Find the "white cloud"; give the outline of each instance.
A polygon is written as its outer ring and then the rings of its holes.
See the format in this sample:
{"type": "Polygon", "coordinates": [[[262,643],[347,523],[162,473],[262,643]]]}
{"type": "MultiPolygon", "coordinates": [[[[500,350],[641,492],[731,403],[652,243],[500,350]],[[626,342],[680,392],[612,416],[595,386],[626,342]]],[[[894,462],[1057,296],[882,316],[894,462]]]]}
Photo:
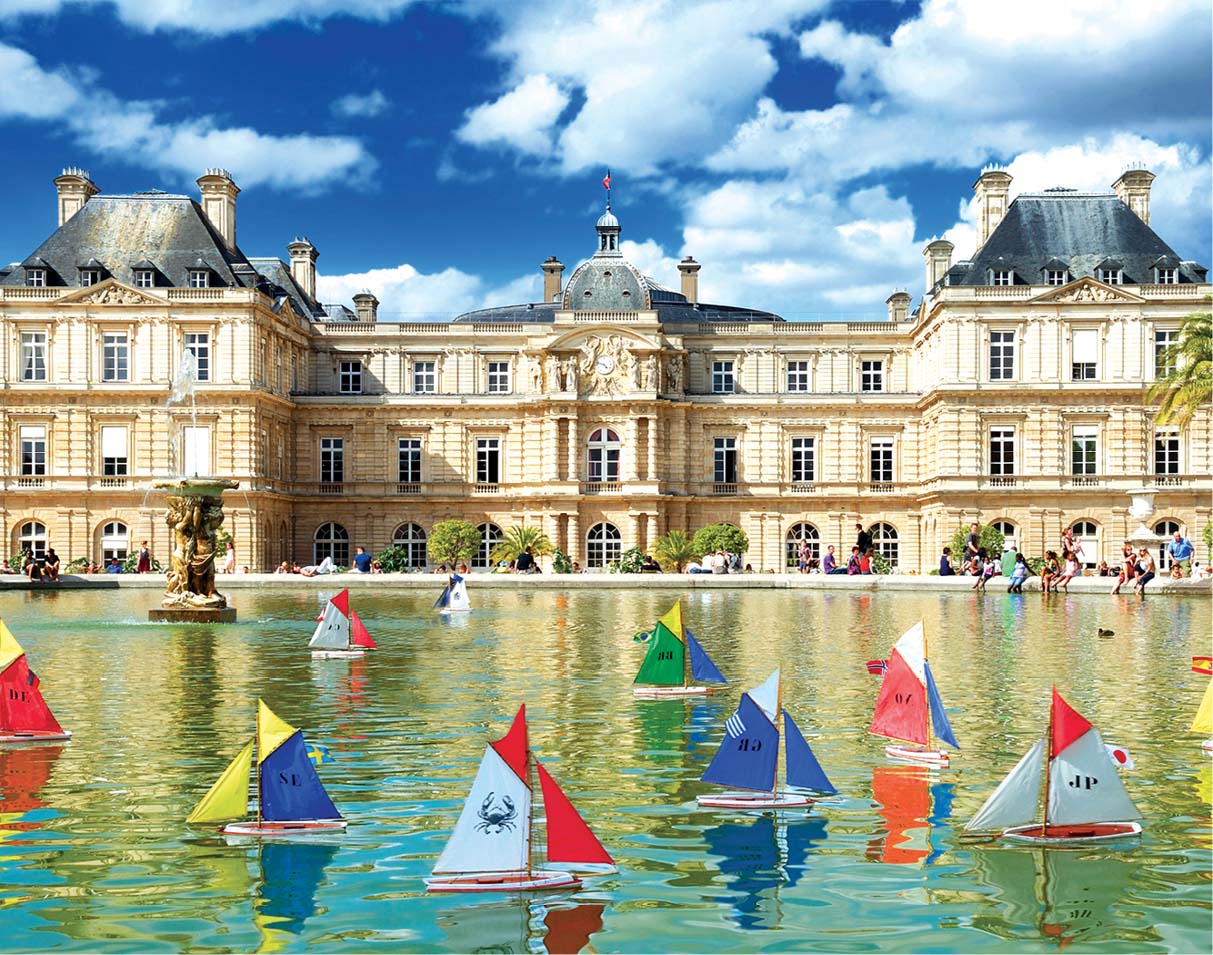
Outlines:
{"type": "Polygon", "coordinates": [[[122,100],[92,83],[91,78],[78,71],[43,69],[31,55],[11,45],[0,43],[0,120],[8,117],[61,123],[83,149],[192,179],[210,165],[230,168],[241,187],[260,185],[316,191],[335,181],[361,179],[375,169],[375,163],[358,140],[345,136],[269,135],[248,127],[226,126],[207,116],[174,122],[162,120],[160,103],[122,100]],[[38,96],[29,96],[28,90],[39,90],[38,96]]]}
{"type": "Polygon", "coordinates": [[[337,99],[331,105],[332,112],[336,115],[349,118],[366,118],[378,116],[390,107],[391,103],[382,91],[376,89],[366,94],[348,94],[337,99]]]}
{"type": "Polygon", "coordinates": [[[372,291],[380,301],[378,312],[380,321],[446,321],[461,313],[487,307],[540,301],[542,297],[542,276],[537,271],[491,287],[482,277],[451,267],[433,273],[423,273],[409,263],[397,266],[341,275],[317,274],[318,298],[327,303],[348,303],[354,294],[364,289],[372,291]]]}
{"type": "Polygon", "coordinates": [[[569,102],[569,95],[545,73],[527,75],[512,89],[493,102],[478,106],[468,111],[463,125],[456,134],[461,140],[474,145],[507,145],[524,152],[541,153],[551,147],[551,129],[569,102]]]}

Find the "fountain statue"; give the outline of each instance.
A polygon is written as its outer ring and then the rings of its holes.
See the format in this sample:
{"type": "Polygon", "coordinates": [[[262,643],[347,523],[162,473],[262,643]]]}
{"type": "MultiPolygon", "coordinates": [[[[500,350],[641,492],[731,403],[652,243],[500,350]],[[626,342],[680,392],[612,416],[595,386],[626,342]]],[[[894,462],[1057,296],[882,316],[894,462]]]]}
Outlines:
{"type": "Polygon", "coordinates": [[[172,533],[173,547],[165,597],[160,608],[149,610],[149,619],[162,622],[235,622],[237,612],[215,588],[216,537],[223,520],[222,491],[239,487],[238,482],[225,479],[196,477],[155,484],[168,493],[167,523],[172,533]]]}

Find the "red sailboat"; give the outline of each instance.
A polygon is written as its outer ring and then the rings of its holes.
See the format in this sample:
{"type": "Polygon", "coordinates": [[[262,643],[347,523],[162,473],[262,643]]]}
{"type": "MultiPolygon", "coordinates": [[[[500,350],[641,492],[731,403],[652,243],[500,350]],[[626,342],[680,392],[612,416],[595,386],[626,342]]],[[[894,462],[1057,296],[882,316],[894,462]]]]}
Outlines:
{"type": "Polygon", "coordinates": [[[959,749],[927,659],[926,640],[922,621],[912,627],[897,641],[888,660],[869,733],[898,741],[886,747],[886,754],[895,759],[944,767],[949,765],[950,757],[946,751],[932,747],[932,728],[937,739],[959,749]]]}
{"type": "Polygon", "coordinates": [[[51,712],[40,691],[40,680],[29,668],[24,650],[0,619],[0,744],[69,740],[72,734],[62,728],[51,712]]]}

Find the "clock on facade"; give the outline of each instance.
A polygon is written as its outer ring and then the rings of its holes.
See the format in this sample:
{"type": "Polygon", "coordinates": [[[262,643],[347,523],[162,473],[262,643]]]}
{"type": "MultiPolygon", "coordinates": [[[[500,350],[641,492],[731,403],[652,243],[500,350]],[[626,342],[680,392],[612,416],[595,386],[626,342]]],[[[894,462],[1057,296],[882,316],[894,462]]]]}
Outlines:
{"type": "Polygon", "coordinates": [[[599,357],[595,363],[595,370],[601,375],[608,375],[614,370],[615,362],[611,356],[605,355],[599,357]]]}

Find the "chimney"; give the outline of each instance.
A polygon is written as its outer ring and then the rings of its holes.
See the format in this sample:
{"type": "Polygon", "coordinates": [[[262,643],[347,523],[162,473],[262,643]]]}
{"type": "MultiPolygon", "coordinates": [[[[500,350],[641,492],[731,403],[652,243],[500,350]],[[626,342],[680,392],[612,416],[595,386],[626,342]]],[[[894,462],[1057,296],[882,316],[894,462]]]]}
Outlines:
{"type": "Polygon", "coordinates": [[[977,251],[983,246],[1004,216],[1007,210],[1009,189],[1012,178],[1006,171],[999,167],[991,166],[984,169],[973,187],[977,201],[977,251]]]}
{"type": "Polygon", "coordinates": [[[377,308],[379,301],[369,289],[363,289],[352,297],[358,322],[363,323],[375,323],[377,319],[377,308]]]}
{"type": "Polygon", "coordinates": [[[291,269],[292,276],[308,297],[314,300],[316,293],[316,272],[315,263],[319,253],[305,236],[296,236],[295,240],[289,244],[288,249],[290,255],[291,269]]]}
{"type": "Polygon", "coordinates": [[[555,256],[551,256],[541,265],[544,275],[543,302],[552,302],[558,299],[562,290],[562,278],[564,266],[555,256]]]}
{"type": "Polygon", "coordinates": [[[911,297],[905,290],[897,290],[892,293],[886,301],[889,321],[894,322],[902,322],[908,320],[911,297]]]}
{"type": "Polygon", "coordinates": [[[208,168],[203,176],[197,180],[201,195],[200,201],[203,210],[213,226],[222,237],[229,250],[236,250],[236,197],[240,191],[227,170],[220,168],[208,168]]]}
{"type": "Polygon", "coordinates": [[[64,169],[61,175],[54,180],[58,196],[58,223],[60,227],[80,210],[91,197],[98,194],[99,190],[92,181],[88,171],[75,167],[69,167],[64,169]]]}
{"type": "Polygon", "coordinates": [[[926,262],[925,287],[925,292],[930,293],[937,283],[941,281],[951,266],[951,258],[955,246],[947,240],[934,240],[924,248],[923,253],[926,262]]]}
{"type": "Polygon", "coordinates": [[[678,265],[678,269],[681,274],[681,291],[687,301],[693,304],[698,302],[698,275],[701,265],[688,255],[678,265]]]}
{"type": "Polygon", "coordinates": [[[1125,170],[1111,187],[1121,200],[1148,226],[1150,219],[1149,204],[1151,185],[1155,178],[1154,174],[1142,167],[1132,167],[1125,170]]]}

